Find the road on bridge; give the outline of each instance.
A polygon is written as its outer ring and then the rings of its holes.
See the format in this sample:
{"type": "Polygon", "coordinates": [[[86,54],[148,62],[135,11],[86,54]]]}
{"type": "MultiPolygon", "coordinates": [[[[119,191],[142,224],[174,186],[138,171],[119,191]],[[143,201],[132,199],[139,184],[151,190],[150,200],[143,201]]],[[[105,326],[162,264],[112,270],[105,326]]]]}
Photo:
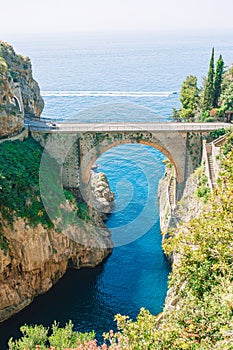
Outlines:
{"type": "Polygon", "coordinates": [[[213,131],[222,128],[226,129],[233,126],[230,124],[217,122],[215,123],[192,123],[170,122],[163,122],[165,123],[157,122],[134,122],[136,123],[128,122],[94,122],[61,122],[44,122],[43,119],[39,120],[25,119],[25,126],[27,126],[33,130],[44,132],[60,133],[65,132],[71,133],[80,132],[93,132],[126,131],[132,131],[136,132],[145,131],[159,131],[164,132],[168,131],[181,132],[183,131],[188,132],[198,132],[213,131]]]}

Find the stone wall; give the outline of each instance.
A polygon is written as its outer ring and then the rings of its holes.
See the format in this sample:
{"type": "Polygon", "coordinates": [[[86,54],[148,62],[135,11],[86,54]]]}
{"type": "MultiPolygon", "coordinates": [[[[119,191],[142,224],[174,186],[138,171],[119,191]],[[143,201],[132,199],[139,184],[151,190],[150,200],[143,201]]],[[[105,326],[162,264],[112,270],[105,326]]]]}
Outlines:
{"type": "Polygon", "coordinates": [[[211,190],[211,192],[216,184],[216,183],[220,167],[220,162],[219,158],[220,154],[220,148],[225,141],[225,136],[222,136],[210,143],[203,142],[203,148],[202,161],[204,165],[205,169],[205,174],[208,180],[208,185],[211,190]]]}
{"type": "Polygon", "coordinates": [[[4,111],[0,111],[0,138],[11,137],[18,134],[19,133],[23,130],[24,125],[23,116],[19,113],[18,113],[15,115],[12,113],[4,111]]]}
{"type": "Polygon", "coordinates": [[[80,134],[56,133],[43,133],[35,131],[31,131],[32,137],[43,146],[48,153],[57,161],[60,166],[63,186],[67,188],[80,188],[80,145],[79,147],[80,139],[80,134]]]}

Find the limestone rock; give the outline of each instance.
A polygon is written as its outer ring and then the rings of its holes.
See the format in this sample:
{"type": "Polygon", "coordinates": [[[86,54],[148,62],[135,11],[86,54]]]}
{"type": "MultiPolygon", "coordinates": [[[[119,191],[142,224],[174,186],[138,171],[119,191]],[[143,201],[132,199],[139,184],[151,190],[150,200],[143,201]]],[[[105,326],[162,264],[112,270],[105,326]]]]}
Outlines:
{"type": "Polygon", "coordinates": [[[101,263],[111,252],[112,248],[112,244],[109,231],[105,229],[89,228],[84,226],[78,228],[71,225],[64,231],[59,233],[54,229],[49,229],[42,226],[32,227],[27,224],[23,218],[15,218],[13,225],[6,224],[0,216],[2,224],[2,233],[9,242],[9,250],[6,252],[0,249],[0,322],[5,320],[28,305],[36,296],[49,290],[64,274],[69,266],[76,268],[87,267],[93,267],[101,263]]]}
{"type": "Polygon", "coordinates": [[[111,212],[113,207],[114,195],[114,194],[111,190],[107,179],[105,174],[102,172],[96,173],[92,171],[91,174],[91,186],[92,192],[91,190],[92,201],[92,205],[98,212],[107,214],[111,212]]]}
{"type": "Polygon", "coordinates": [[[0,41],[0,137],[4,137],[9,136],[18,132],[23,128],[24,122],[24,115],[32,115],[39,117],[44,109],[44,102],[40,94],[40,90],[37,82],[33,79],[30,59],[16,54],[13,48],[8,44],[0,41]]]}

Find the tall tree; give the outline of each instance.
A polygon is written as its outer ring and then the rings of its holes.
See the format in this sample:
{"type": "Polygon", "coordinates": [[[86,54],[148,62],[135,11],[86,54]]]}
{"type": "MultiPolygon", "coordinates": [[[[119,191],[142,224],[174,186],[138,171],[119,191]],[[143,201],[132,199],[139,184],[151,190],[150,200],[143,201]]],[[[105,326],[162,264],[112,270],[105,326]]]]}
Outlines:
{"type": "Polygon", "coordinates": [[[216,68],[214,80],[214,94],[213,103],[213,107],[216,108],[218,107],[218,102],[221,92],[221,86],[223,77],[224,63],[223,58],[222,60],[222,55],[220,55],[218,60],[216,64],[216,68]]]}
{"type": "Polygon", "coordinates": [[[180,100],[182,104],[182,108],[180,110],[180,117],[185,121],[191,121],[195,118],[195,114],[197,110],[199,97],[199,90],[197,86],[197,77],[192,75],[188,76],[187,76],[186,80],[183,82],[180,95],[180,100]]]}
{"type": "Polygon", "coordinates": [[[203,111],[207,111],[213,108],[214,96],[214,79],[215,75],[214,66],[214,49],[213,47],[209,67],[209,69],[206,81],[204,87],[203,93],[202,108],[203,111]]]}

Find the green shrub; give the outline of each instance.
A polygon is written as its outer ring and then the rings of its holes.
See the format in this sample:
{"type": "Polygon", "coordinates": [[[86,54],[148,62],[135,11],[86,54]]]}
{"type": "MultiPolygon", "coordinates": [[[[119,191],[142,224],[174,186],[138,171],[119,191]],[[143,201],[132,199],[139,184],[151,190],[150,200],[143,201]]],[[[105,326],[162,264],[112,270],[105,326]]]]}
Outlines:
{"type": "Polygon", "coordinates": [[[95,334],[94,332],[86,333],[75,332],[73,329],[73,325],[71,321],[70,321],[65,325],[64,329],[59,327],[59,323],[55,322],[52,326],[52,335],[48,338],[50,346],[54,346],[57,350],[62,350],[65,348],[72,348],[77,347],[77,346],[95,338],[95,334]]]}
{"type": "MultiPolygon", "coordinates": [[[[35,225],[42,223],[43,225],[51,227],[52,224],[44,208],[40,193],[39,182],[39,174],[40,162],[43,149],[36,141],[31,138],[22,141],[6,141],[0,145],[0,192],[1,198],[0,209],[5,220],[6,219],[9,223],[13,218],[12,214],[15,213],[15,215],[27,219],[30,224],[35,225]]],[[[51,178],[47,179],[51,184],[53,179],[53,174],[51,174],[51,178]]],[[[51,159],[54,164],[54,168],[57,168],[55,161],[51,159]]]]}
{"type": "Polygon", "coordinates": [[[42,350],[46,349],[46,345],[48,337],[48,329],[41,325],[29,326],[25,325],[21,327],[20,326],[20,330],[23,335],[23,337],[17,341],[13,341],[12,337],[8,344],[10,350],[21,350],[26,349],[31,350],[35,350],[36,346],[40,346],[40,349],[42,350]]]}
{"type": "Polygon", "coordinates": [[[209,133],[206,138],[206,141],[209,143],[215,140],[221,136],[225,135],[226,134],[226,130],[223,128],[219,128],[221,129],[218,129],[209,133]]]}
{"type": "Polygon", "coordinates": [[[34,350],[39,347],[40,350],[44,350],[54,346],[56,350],[62,350],[65,348],[73,348],[77,347],[81,344],[84,344],[94,339],[95,337],[95,332],[85,333],[75,332],[73,329],[73,325],[70,320],[63,328],[58,326],[60,325],[55,321],[51,328],[51,333],[50,337],[49,334],[50,329],[45,327],[41,325],[29,326],[25,325],[20,328],[20,330],[24,337],[14,341],[12,337],[8,344],[10,350],[34,350]]]}

